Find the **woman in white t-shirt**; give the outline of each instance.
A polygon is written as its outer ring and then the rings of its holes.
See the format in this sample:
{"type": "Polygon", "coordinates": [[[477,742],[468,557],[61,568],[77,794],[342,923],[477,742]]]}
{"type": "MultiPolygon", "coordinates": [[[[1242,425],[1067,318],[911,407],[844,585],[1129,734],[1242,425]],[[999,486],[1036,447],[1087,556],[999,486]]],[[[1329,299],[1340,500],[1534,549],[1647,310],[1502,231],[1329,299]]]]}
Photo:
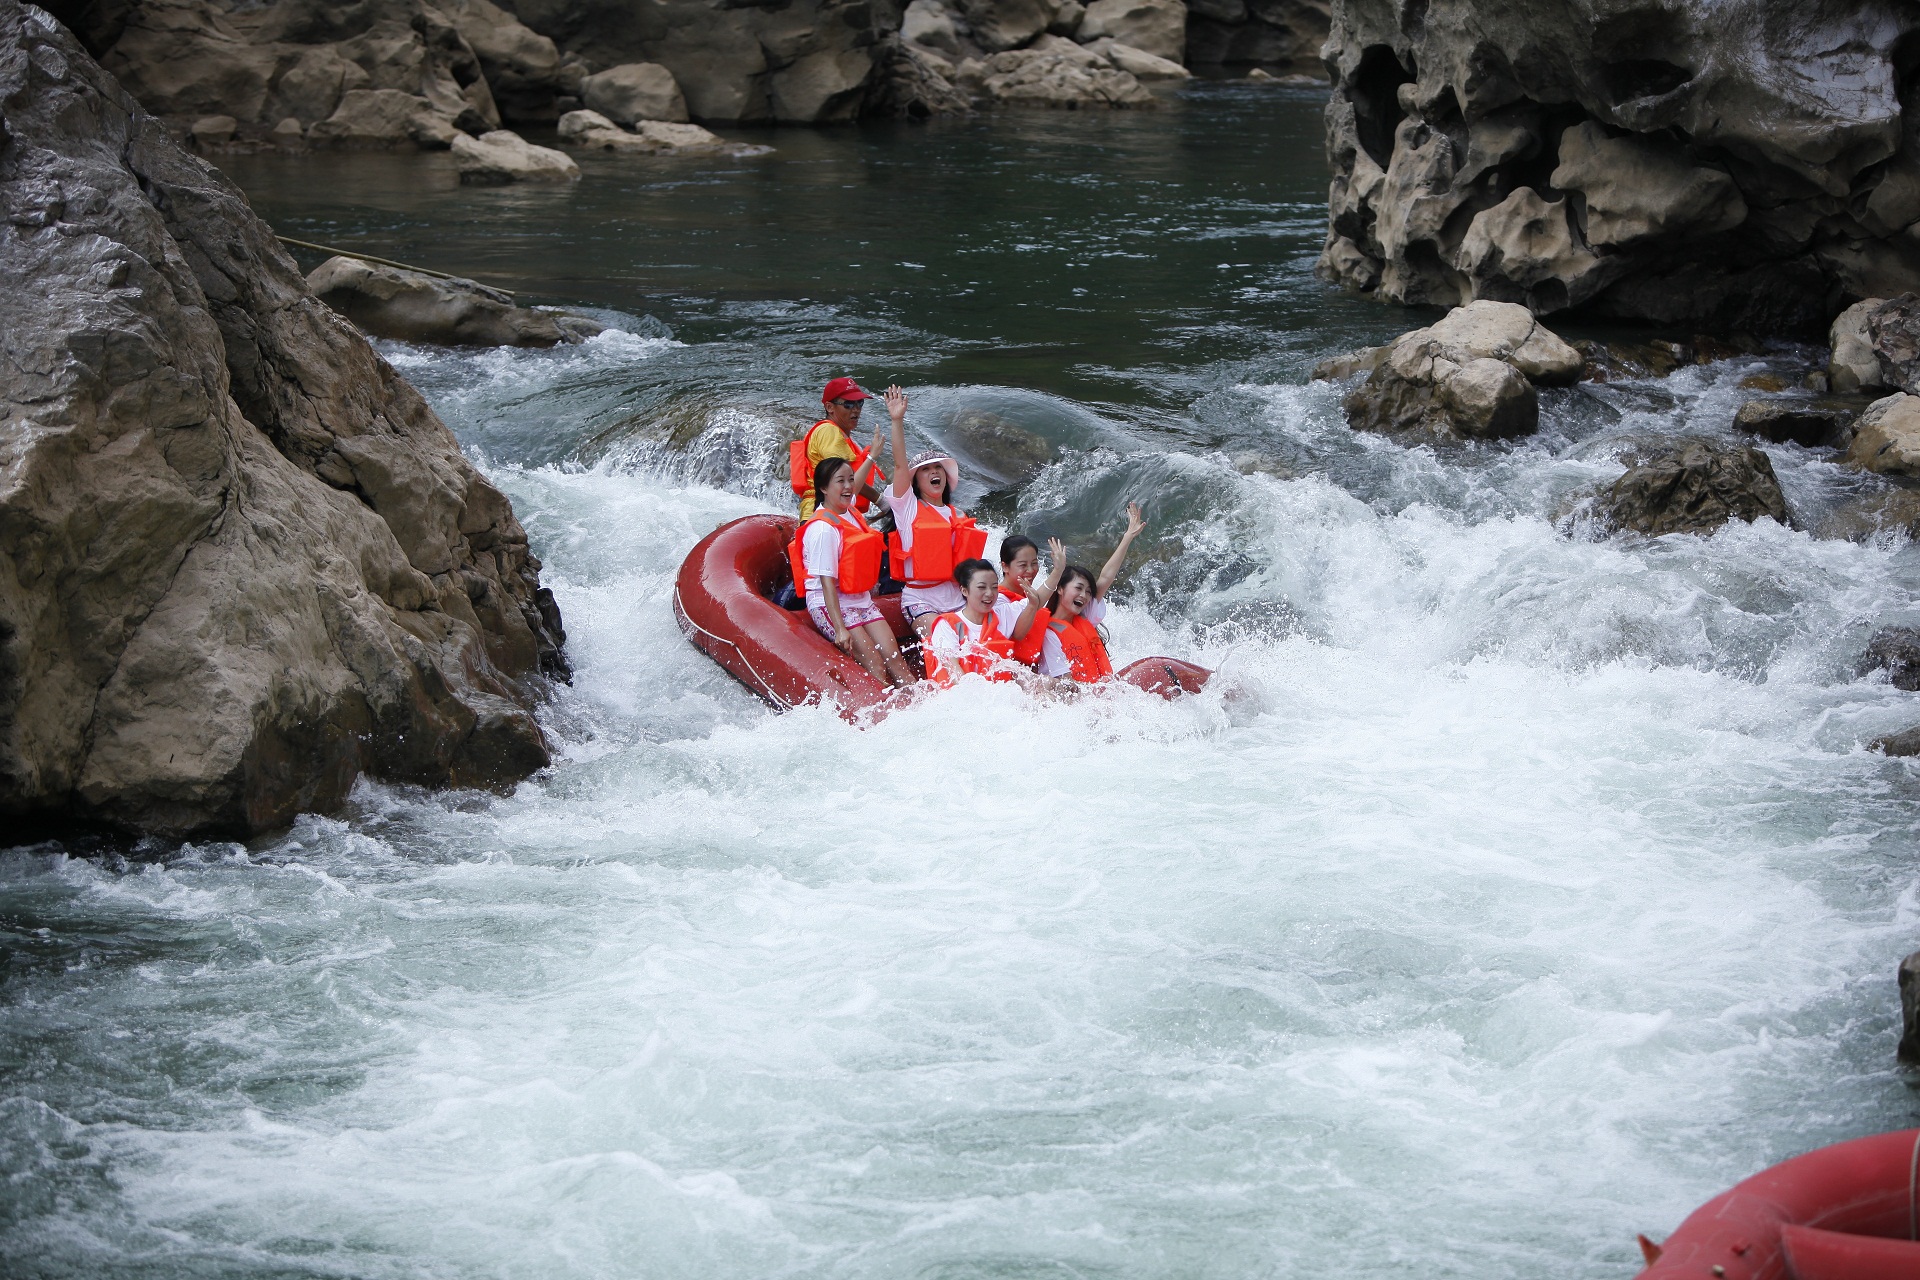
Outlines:
{"type": "Polygon", "coordinates": [[[929,681],[950,686],[963,674],[978,674],[996,682],[1032,677],[1013,657],[1014,644],[1036,623],[1040,600],[1056,586],[1059,567],[1047,582],[1036,586],[1023,605],[1000,596],[998,575],[989,561],[977,558],[964,561],[955,571],[955,581],[964,596],[961,610],[940,614],[931,625],[921,648],[929,681]]]}
{"type": "Polygon", "coordinates": [[[889,540],[893,575],[906,583],[901,596],[902,612],[923,638],[937,617],[962,610],[965,595],[953,577],[958,564],[980,556],[986,545],[986,532],[952,502],[958,482],[957,463],[935,450],[916,454],[906,465],[904,422],[908,399],[898,386],[887,389],[885,400],[891,421],[894,475],[887,498],[894,517],[894,531],[889,540]]]}
{"type": "Polygon", "coordinates": [[[860,662],[882,684],[908,685],[915,681],[884,618],[871,599],[871,589],[877,582],[882,541],[851,505],[872,464],[872,456],[857,470],[841,457],[824,458],[815,469],[817,504],[814,514],[802,524],[789,554],[798,586],[804,584],[807,612],[822,635],[860,662]]]}
{"type": "Polygon", "coordinates": [[[1036,670],[1042,677],[1071,679],[1078,683],[1095,683],[1113,676],[1113,669],[1099,625],[1107,614],[1105,595],[1116,580],[1131,544],[1145,528],[1140,505],[1128,504],[1128,526],[1116,548],[1096,578],[1090,570],[1074,564],[1054,571],[1059,586],[1048,597],[1044,635],[1036,670]]]}

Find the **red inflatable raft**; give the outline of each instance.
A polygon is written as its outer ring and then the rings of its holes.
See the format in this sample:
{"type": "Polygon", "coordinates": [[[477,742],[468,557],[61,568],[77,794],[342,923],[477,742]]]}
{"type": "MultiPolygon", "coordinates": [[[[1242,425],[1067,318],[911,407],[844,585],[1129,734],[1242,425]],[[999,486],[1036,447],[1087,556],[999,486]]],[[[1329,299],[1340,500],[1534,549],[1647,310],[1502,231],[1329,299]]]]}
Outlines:
{"type": "MultiPolygon", "coordinates": [[[[791,578],[786,550],[798,523],[793,517],[763,515],[740,518],[721,526],[695,546],[682,565],[675,584],[674,615],[692,643],[758,695],[781,710],[824,697],[849,718],[884,702],[890,690],[818,633],[806,613],[775,606],[771,596],[791,578]]],[[[1138,660],[1118,672],[1116,679],[1168,698],[1200,691],[1211,672],[1175,658],[1155,657],[1138,660]]],[[[897,637],[911,638],[897,595],[874,598],[897,637]]]]}
{"type": "Polygon", "coordinates": [[[1650,1260],[1640,1280],[1920,1280],[1920,1129],[1910,1129],[1828,1146],[1774,1166],[1742,1182],[1692,1213],[1661,1247],[1642,1242],[1650,1260]]]}

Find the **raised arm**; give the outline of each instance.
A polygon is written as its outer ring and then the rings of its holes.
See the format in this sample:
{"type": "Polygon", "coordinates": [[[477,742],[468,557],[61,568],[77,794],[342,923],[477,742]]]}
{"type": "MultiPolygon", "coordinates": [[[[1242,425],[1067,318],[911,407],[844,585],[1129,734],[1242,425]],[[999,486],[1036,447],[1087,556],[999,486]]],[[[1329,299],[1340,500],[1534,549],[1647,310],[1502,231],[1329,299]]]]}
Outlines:
{"type": "Polygon", "coordinates": [[[1129,503],[1127,509],[1128,525],[1118,545],[1101,570],[1096,582],[1094,594],[1096,599],[1102,599],[1119,574],[1131,544],[1145,527],[1141,509],[1138,503],[1129,503]]]}
{"type": "Polygon", "coordinates": [[[1024,639],[1058,586],[1066,566],[1064,547],[1058,538],[1048,538],[1050,572],[1044,581],[1037,578],[1028,591],[1026,603],[1013,628],[1012,638],[1017,641],[1024,639]]]}
{"type": "Polygon", "coordinates": [[[904,430],[904,424],[908,401],[904,391],[897,385],[890,385],[885,392],[885,402],[891,425],[891,441],[893,465],[892,490],[895,496],[904,496],[912,486],[912,475],[908,469],[904,430]]]}

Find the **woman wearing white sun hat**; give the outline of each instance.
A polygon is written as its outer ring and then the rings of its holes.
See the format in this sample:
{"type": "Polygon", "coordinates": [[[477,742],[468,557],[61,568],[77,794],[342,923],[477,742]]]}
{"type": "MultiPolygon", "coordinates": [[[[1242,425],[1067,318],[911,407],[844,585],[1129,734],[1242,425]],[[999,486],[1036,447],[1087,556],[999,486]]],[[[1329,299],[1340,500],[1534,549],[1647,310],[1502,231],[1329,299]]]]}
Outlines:
{"type": "Polygon", "coordinates": [[[893,575],[907,583],[901,595],[902,611],[922,638],[940,616],[958,611],[965,603],[965,595],[952,576],[957,565],[981,555],[988,535],[952,502],[959,478],[956,461],[937,451],[920,452],[906,465],[904,424],[908,398],[899,386],[890,386],[884,396],[891,422],[894,476],[888,498],[896,526],[888,541],[893,575]]]}

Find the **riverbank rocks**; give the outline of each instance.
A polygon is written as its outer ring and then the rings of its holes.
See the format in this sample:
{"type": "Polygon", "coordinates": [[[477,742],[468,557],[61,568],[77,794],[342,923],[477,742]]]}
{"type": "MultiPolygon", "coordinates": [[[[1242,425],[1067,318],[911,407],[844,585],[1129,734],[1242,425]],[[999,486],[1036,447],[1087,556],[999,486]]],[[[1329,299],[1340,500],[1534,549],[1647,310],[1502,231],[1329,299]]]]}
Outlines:
{"type": "Polygon", "coordinates": [[[581,177],[578,165],[563,152],[531,144],[511,131],[495,130],[474,138],[461,133],[452,142],[453,157],[461,183],[481,185],[502,185],[522,181],[551,183],[577,181],[581,177]]]}
{"type": "Polygon", "coordinates": [[[1920,394],[1920,295],[1909,293],[1893,299],[1870,298],[1850,306],[1835,319],[1829,331],[1830,358],[1827,372],[1833,391],[1896,390],[1920,394]]]}
{"type": "Polygon", "coordinates": [[[959,68],[957,84],[999,104],[1074,109],[1085,105],[1118,108],[1154,107],[1158,101],[1139,80],[1090,49],[1062,38],[1048,36],[1031,48],[996,53],[983,61],[969,61],[959,68]]]}
{"type": "Polygon", "coordinates": [[[641,121],[688,122],[689,116],[686,101],[671,72],[656,63],[632,63],[610,68],[585,78],[581,89],[585,108],[621,125],[633,125],[641,121]]]}
{"type": "Polygon", "coordinates": [[[313,295],[370,335],[402,341],[447,345],[549,347],[562,343],[578,343],[602,331],[604,327],[583,317],[513,305],[512,296],[470,280],[444,278],[339,256],[324,262],[306,278],[313,295]]]}
{"type": "Polygon", "coordinates": [[[1330,30],[1329,0],[1188,0],[1185,63],[1190,66],[1251,66],[1265,76],[1262,66],[1277,66],[1323,78],[1320,51],[1330,30]]]}
{"type": "Polygon", "coordinates": [[[1075,38],[1088,43],[1105,38],[1166,60],[1178,62],[1185,55],[1187,7],[1183,0],[1091,0],[1074,34],[1075,38]]]}
{"type": "Polygon", "coordinates": [[[1692,439],[1629,454],[1627,472],[1599,496],[1594,511],[1608,527],[1655,536],[1672,533],[1709,533],[1733,518],[1750,522],[1766,516],[1784,525],[1790,524],[1787,506],[1768,456],[1752,446],[1731,446],[1703,439],[1692,439]]]}
{"type": "Polygon", "coordinates": [[[253,834],[340,804],[359,775],[428,786],[507,786],[547,763],[547,747],[533,712],[547,673],[564,673],[559,618],[507,498],[468,463],[447,427],[354,329],[310,294],[298,270],[231,182],[179,146],[63,29],[16,0],[0,0],[0,274],[0,580],[0,810],[17,836],[35,824],[93,822],[169,836],[253,834]]]}
{"type": "Polygon", "coordinates": [[[1395,303],[1447,306],[1484,298],[1525,303],[1541,315],[1570,309],[1694,330],[1817,337],[1845,301],[1920,289],[1920,102],[1903,52],[1920,34],[1920,8],[1894,0],[1815,0],[1784,7],[1763,0],[1561,3],[1514,0],[1336,0],[1324,54],[1335,80],[1328,108],[1329,232],[1318,268],[1326,278],[1395,303]]]}
{"type": "Polygon", "coordinates": [[[1580,354],[1518,305],[1481,301],[1456,309],[1432,326],[1400,336],[1377,360],[1366,380],[1347,395],[1342,403],[1351,427],[1392,433],[1423,432],[1447,438],[1509,438],[1533,433],[1539,424],[1536,385],[1564,385],[1578,380],[1583,364],[1580,354]]]}

